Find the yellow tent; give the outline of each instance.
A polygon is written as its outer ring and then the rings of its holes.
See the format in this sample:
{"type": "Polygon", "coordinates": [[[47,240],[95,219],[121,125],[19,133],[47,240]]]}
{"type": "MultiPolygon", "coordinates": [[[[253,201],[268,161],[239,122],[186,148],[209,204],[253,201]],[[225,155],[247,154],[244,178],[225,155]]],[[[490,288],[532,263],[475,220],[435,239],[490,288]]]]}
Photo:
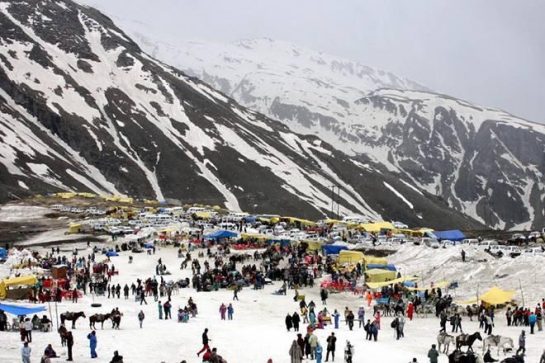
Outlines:
{"type": "Polygon", "coordinates": [[[387,258],[383,257],[379,257],[371,256],[366,255],[365,257],[364,255],[364,260],[365,264],[375,264],[384,265],[388,264],[387,258]]]}
{"type": "Polygon", "coordinates": [[[284,221],[285,221],[291,224],[298,224],[306,226],[315,226],[316,224],[316,222],[309,220],[293,217],[282,217],[281,220],[284,221]]]}
{"type": "Polygon", "coordinates": [[[343,264],[347,263],[356,264],[359,262],[363,262],[364,258],[364,254],[359,251],[343,250],[339,252],[339,256],[337,260],[338,265],[339,264],[343,264]]]}
{"type": "Polygon", "coordinates": [[[34,286],[37,282],[37,278],[33,275],[30,275],[26,276],[22,276],[9,279],[5,279],[1,281],[0,282],[0,299],[5,299],[7,294],[7,292],[6,288],[10,286],[24,285],[25,286],[34,286]]]}
{"type": "Polygon", "coordinates": [[[241,239],[244,241],[255,239],[261,241],[268,240],[266,239],[270,238],[265,235],[257,233],[241,233],[241,239]]]}
{"type": "Polygon", "coordinates": [[[80,233],[81,227],[82,225],[78,223],[71,223],[69,226],[67,233],[68,234],[75,234],[80,233]]]}
{"type": "Polygon", "coordinates": [[[509,291],[503,290],[497,287],[493,287],[478,298],[488,304],[493,305],[497,305],[506,303],[511,301],[515,295],[515,291],[509,291]]]}
{"type": "Polygon", "coordinates": [[[198,211],[194,213],[195,217],[202,219],[210,219],[212,216],[210,212],[202,211],[198,211]]]}
{"type": "Polygon", "coordinates": [[[134,202],[134,199],[129,197],[119,197],[118,202],[122,203],[126,203],[131,204],[134,202]]]}
{"type": "Polygon", "coordinates": [[[305,241],[308,245],[308,248],[306,248],[310,251],[317,251],[321,249],[323,244],[321,243],[323,242],[312,240],[307,240],[305,241]]]}
{"type": "Polygon", "coordinates": [[[358,229],[361,229],[367,232],[372,233],[377,233],[382,231],[383,230],[392,230],[396,228],[389,222],[376,222],[374,223],[362,223],[357,226],[358,229]]]}
{"type": "Polygon", "coordinates": [[[383,282],[372,282],[366,281],[366,284],[369,288],[374,289],[381,288],[392,284],[401,283],[407,281],[413,281],[418,279],[419,278],[413,276],[409,276],[407,277],[403,277],[383,282]]]}
{"type": "Polygon", "coordinates": [[[384,282],[396,279],[397,273],[396,271],[392,271],[383,269],[370,269],[372,270],[368,270],[365,272],[366,278],[366,283],[368,282],[372,283],[377,282],[384,282]]]}

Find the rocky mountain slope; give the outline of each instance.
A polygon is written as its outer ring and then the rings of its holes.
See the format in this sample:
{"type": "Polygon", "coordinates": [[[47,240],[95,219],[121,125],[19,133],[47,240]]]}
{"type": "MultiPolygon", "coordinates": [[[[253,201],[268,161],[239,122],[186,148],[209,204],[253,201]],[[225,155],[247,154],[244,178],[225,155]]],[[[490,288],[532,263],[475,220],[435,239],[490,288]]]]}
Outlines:
{"type": "Polygon", "coordinates": [[[66,0],[14,0],[0,3],[0,178],[2,199],[34,193],[62,190],[92,191],[98,193],[119,193],[139,197],[222,204],[234,210],[290,214],[313,218],[331,215],[331,185],[338,185],[341,193],[336,197],[341,215],[357,213],[375,219],[400,219],[415,225],[480,227],[479,223],[450,209],[438,198],[422,192],[386,169],[363,156],[350,157],[314,136],[299,136],[281,123],[249,110],[204,83],[158,61],[147,55],[108,18],[97,11],[66,0]]]}
{"type": "Polygon", "coordinates": [[[296,132],[318,136],[338,149],[350,155],[365,155],[390,170],[401,174],[421,191],[426,191],[442,199],[453,208],[494,228],[511,229],[542,228],[545,224],[545,201],[543,177],[545,170],[545,126],[520,119],[500,110],[484,108],[459,99],[433,93],[417,83],[349,61],[285,43],[267,39],[249,40],[228,44],[185,42],[170,44],[154,38],[152,34],[142,35],[141,24],[124,22],[129,31],[147,52],[203,80],[250,108],[283,122],[296,132]]]}

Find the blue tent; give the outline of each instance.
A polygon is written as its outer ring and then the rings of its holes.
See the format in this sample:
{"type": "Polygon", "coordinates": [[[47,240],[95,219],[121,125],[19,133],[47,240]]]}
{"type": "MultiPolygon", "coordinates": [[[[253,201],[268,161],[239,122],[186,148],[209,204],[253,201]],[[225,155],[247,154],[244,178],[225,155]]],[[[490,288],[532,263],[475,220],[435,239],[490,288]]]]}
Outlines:
{"type": "Polygon", "coordinates": [[[218,230],[214,232],[204,236],[205,239],[217,240],[236,237],[239,235],[235,232],[234,232],[226,230],[218,230]]]}
{"type": "Polygon", "coordinates": [[[464,234],[459,230],[449,230],[445,231],[435,231],[433,232],[437,239],[439,240],[443,240],[460,241],[466,238],[464,234]]]}
{"type": "Polygon", "coordinates": [[[246,216],[241,219],[246,223],[248,223],[252,224],[256,222],[257,218],[255,216],[249,215],[251,216],[246,216]]]}
{"type": "Polygon", "coordinates": [[[14,315],[20,316],[21,315],[28,315],[35,314],[40,312],[47,311],[46,310],[45,306],[41,306],[29,308],[27,307],[9,304],[1,304],[0,302],[0,310],[2,310],[7,313],[14,315]]]}
{"type": "Polygon", "coordinates": [[[116,251],[112,250],[108,250],[110,251],[106,252],[106,256],[110,257],[119,256],[119,255],[116,251]]]}
{"type": "Polygon", "coordinates": [[[341,245],[325,245],[321,248],[323,248],[324,252],[326,255],[335,254],[340,254],[338,253],[342,250],[347,250],[348,248],[347,246],[341,245]]]}
{"type": "Polygon", "coordinates": [[[391,271],[397,271],[395,265],[391,264],[367,264],[367,269],[383,269],[391,271]]]}
{"type": "Polygon", "coordinates": [[[0,248],[0,259],[6,258],[7,256],[8,251],[4,248],[0,248]]]}

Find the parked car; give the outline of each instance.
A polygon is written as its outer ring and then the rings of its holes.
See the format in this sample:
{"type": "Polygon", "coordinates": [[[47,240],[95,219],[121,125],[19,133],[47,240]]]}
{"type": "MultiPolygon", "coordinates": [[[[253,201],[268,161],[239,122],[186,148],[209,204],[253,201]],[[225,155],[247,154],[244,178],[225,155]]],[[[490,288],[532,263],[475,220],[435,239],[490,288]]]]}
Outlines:
{"type": "Polygon", "coordinates": [[[541,233],[538,231],[533,231],[528,235],[528,239],[534,242],[536,242],[538,238],[541,238],[541,233]]]}
{"type": "Polygon", "coordinates": [[[513,243],[517,243],[519,244],[527,242],[526,241],[526,237],[522,234],[518,233],[514,233],[509,239],[509,242],[513,243]]]}
{"type": "Polygon", "coordinates": [[[545,256],[545,250],[542,248],[544,247],[532,247],[534,248],[529,248],[524,250],[522,253],[522,255],[529,256],[545,256]]]}

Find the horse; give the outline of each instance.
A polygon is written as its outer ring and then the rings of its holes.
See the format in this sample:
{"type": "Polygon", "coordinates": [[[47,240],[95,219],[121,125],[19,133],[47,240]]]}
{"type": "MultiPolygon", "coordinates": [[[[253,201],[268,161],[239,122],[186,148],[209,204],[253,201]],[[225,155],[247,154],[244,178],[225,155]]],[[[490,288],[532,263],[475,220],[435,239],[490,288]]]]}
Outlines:
{"type": "Polygon", "coordinates": [[[505,355],[506,351],[506,344],[511,350],[515,348],[514,347],[513,339],[509,338],[510,337],[505,337],[498,335],[491,335],[487,337],[486,337],[483,342],[483,353],[485,352],[487,347],[493,346],[497,347],[497,353],[499,356],[500,348],[502,348],[505,355]]]}
{"type": "Polygon", "coordinates": [[[462,334],[456,337],[456,349],[460,349],[463,346],[468,346],[467,350],[469,353],[470,349],[473,352],[472,346],[476,340],[478,340],[482,341],[482,337],[479,332],[476,332],[472,334],[462,334]]]}
{"type": "Polygon", "coordinates": [[[96,322],[100,322],[101,324],[101,329],[103,329],[104,321],[105,321],[112,318],[112,315],[109,313],[105,314],[95,314],[89,317],[89,323],[90,329],[95,329],[95,324],[96,322]]]}
{"type": "Polygon", "coordinates": [[[65,320],[73,321],[72,322],[72,329],[75,329],[75,324],[78,318],[79,319],[81,317],[85,318],[86,317],[84,312],[64,312],[66,313],[61,313],[60,318],[61,316],[61,324],[64,324],[65,320]]]}
{"type": "Polygon", "coordinates": [[[444,349],[443,353],[448,354],[450,344],[456,343],[455,342],[455,337],[445,332],[440,332],[437,337],[438,347],[439,352],[441,352],[441,345],[444,345],[444,349]]]}

